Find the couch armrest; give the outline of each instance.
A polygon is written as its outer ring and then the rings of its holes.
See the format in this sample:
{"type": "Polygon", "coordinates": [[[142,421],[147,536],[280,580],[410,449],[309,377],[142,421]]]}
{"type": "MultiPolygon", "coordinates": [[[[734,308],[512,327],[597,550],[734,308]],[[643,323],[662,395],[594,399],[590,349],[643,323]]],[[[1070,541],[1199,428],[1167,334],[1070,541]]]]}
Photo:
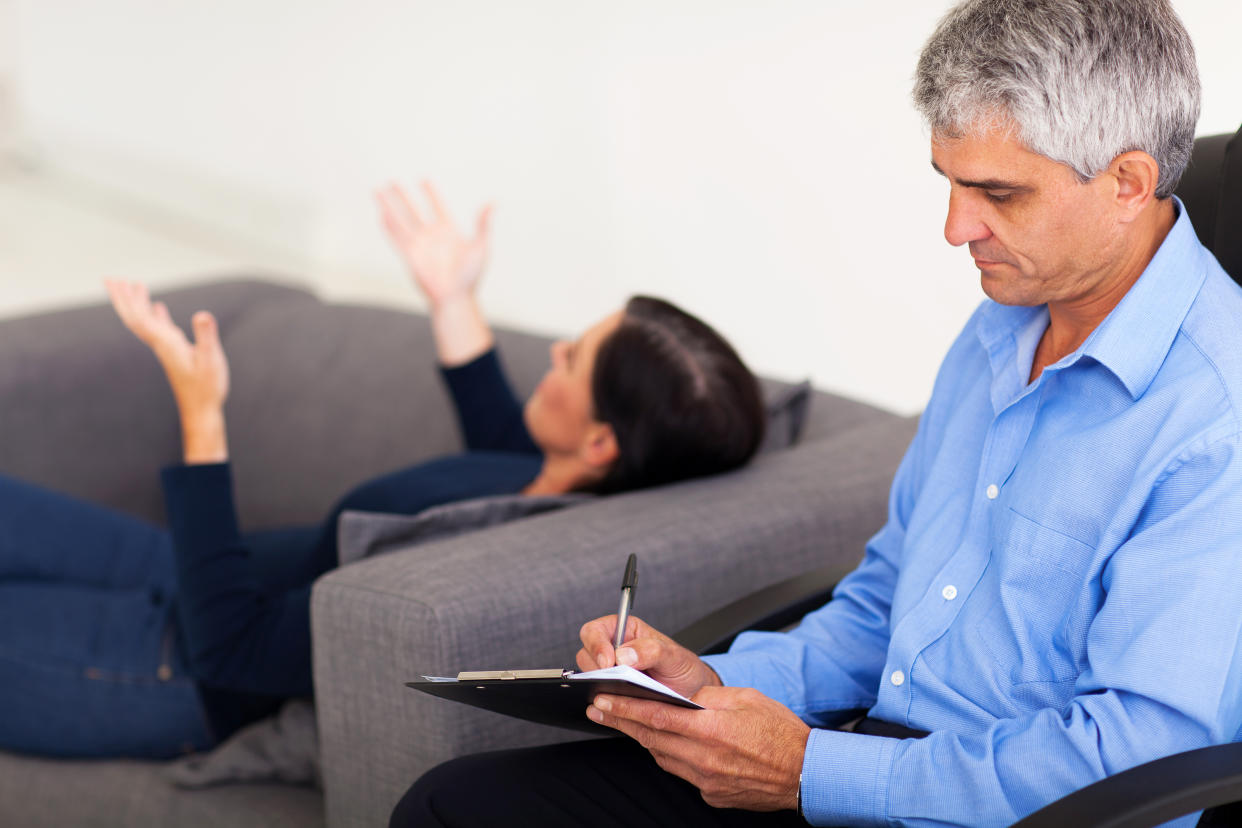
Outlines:
{"type": "Polygon", "coordinates": [[[660,629],[673,630],[754,589],[833,562],[858,561],[866,540],[884,521],[890,479],[913,432],[914,422],[887,416],[873,426],[760,458],[748,468],[728,475],[614,497],[362,561],[325,575],[315,586],[312,602],[315,679],[328,824],[337,827],[383,824],[401,793],[423,772],[446,759],[476,751],[580,738],[572,733],[501,716],[410,691],[403,683],[420,674],[454,674],[461,669],[572,666],[578,630],[583,621],[614,611],[617,584],[627,553],[637,551],[642,561],[642,582],[635,613],[660,629]]]}

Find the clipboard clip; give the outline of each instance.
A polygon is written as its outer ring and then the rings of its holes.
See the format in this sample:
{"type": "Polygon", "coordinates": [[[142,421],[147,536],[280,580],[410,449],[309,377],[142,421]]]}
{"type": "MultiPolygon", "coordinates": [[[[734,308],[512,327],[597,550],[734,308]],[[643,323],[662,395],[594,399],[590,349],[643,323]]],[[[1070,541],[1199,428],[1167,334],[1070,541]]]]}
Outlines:
{"type": "Polygon", "coordinates": [[[568,669],[529,669],[478,671],[463,671],[458,673],[457,680],[461,682],[488,680],[548,679],[560,679],[572,677],[576,671],[568,669]]]}

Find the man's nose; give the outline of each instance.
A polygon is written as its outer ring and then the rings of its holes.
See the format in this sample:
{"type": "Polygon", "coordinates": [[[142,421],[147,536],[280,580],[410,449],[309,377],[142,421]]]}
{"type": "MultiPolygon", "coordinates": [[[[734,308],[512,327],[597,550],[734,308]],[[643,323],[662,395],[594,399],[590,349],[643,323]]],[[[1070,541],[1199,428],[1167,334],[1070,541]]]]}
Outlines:
{"type": "Polygon", "coordinates": [[[972,242],[984,240],[992,235],[990,229],[984,221],[979,210],[978,195],[971,193],[963,193],[955,188],[950,194],[948,211],[944,228],[944,237],[953,246],[958,246],[972,242]]]}

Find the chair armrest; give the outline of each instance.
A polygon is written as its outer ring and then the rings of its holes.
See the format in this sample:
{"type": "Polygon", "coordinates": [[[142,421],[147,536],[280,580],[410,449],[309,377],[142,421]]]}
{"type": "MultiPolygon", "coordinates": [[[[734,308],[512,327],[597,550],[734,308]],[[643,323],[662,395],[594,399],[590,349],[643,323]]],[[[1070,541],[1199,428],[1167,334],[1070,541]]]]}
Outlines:
{"type": "Polygon", "coordinates": [[[783,629],[795,623],[808,613],[827,603],[838,584],[856,565],[835,563],[793,577],[756,591],[721,608],[691,624],[671,637],[700,656],[725,652],[737,635],[747,630],[773,631],[783,629]]]}
{"type": "Polygon", "coordinates": [[[1180,753],[1144,764],[1104,779],[1062,798],[1014,824],[1012,828],[1149,828],[1187,814],[1242,800],[1242,743],[1228,743],[1180,753]]]}

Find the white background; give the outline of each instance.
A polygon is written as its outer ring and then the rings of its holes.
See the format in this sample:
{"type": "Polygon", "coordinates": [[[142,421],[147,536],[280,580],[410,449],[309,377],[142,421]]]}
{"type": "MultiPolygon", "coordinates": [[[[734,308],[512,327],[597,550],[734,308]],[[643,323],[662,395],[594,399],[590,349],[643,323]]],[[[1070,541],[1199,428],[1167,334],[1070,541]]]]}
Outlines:
{"type": "MultiPolygon", "coordinates": [[[[759,371],[815,383],[910,413],[923,406],[941,356],[982,293],[966,252],[948,247],[941,235],[947,187],[930,169],[926,134],[908,100],[918,50],[948,2],[920,0],[867,3],[826,0],[631,0],[625,3],[560,0],[425,2],[419,0],[0,0],[0,122],[5,84],[13,91],[16,146],[32,168],[148,207],[147,213],[196,222],[225,239],[270,251],[327,296],[417,306],[416,298],[378,229],[370,192],[387,179],[434,178],[463,222],[487,199],[497,203],[493,260],[482,298],[491,317],[532,329],[572,335],[637,291],[666,295],[718,325],[759,371]]],[[[1205,90],[1200,134],[1235,130],[1242,119],[1242,2],[1173,0],[1196,43],[1205,90]]],[[[90,263],[25,286],[20,271],[0,274],[26,298],[99,299],[98,273],[90,263]]],[[[131,273],[158,283],[197,277],[198,273],[131,273]]],[[[100,268],[130,270],[124,261],[99,261],[100,268]]]]}

